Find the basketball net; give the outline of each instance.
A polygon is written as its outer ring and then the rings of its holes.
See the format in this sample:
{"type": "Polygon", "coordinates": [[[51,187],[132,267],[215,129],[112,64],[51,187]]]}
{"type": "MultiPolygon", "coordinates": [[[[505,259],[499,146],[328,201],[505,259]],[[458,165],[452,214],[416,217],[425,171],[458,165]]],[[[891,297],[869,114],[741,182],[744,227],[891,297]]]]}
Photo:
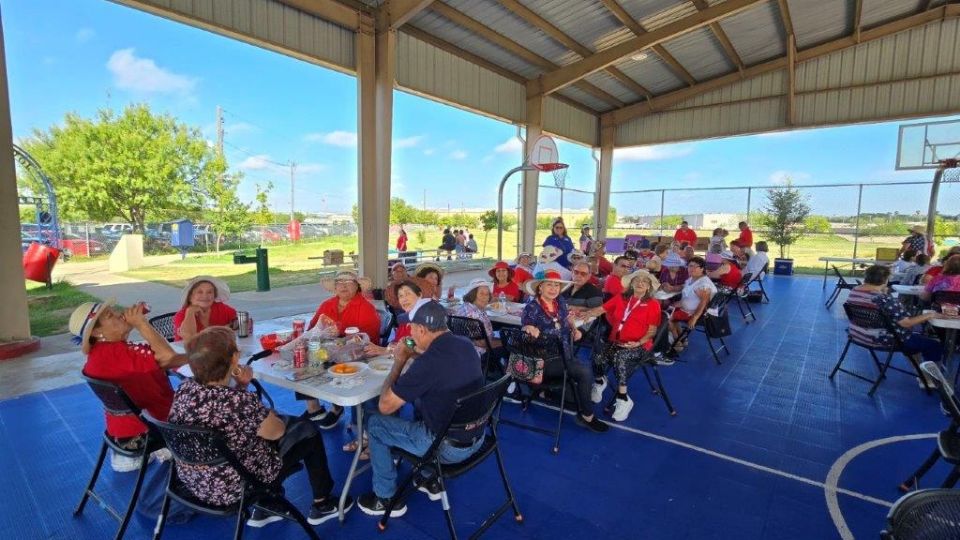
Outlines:
{"type": "Polygon", "coordinates": [[[539,171],[552,173],[555,181],[555,186],[562,190],[565,186],[565,181],[569,166],[568,164],[559,162],[559,153],[555,142],[550,136],[542,135],[533,142],[528,158],[528,163],[539,171]]]}
{"type": "Polygon", "coordinates": [[[541,164],[533,164],[539,171],[552,173],[556,187],[562,189],[565,187],[565,180],[569,169],[569,165],[564,163],[539,163],[541,164]]]}

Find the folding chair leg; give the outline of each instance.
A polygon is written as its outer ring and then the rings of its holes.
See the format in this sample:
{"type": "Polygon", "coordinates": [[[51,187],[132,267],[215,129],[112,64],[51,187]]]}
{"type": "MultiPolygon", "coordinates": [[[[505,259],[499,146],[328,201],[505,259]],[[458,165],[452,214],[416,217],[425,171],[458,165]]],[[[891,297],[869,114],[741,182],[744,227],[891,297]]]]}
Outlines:
{"type": "Polygon", "coordinates": [[[448,494],[442,476],[438,474],[437,480],[441,489],[441,501],[445,516],[446,523],[452,540],[457,540],[457,535],[451,508],[449,501],[448,494]]]}
{"type": "Polygon", "coordinates": [[[748,315],[744,308],[743,301],[735,291],[734,296],[736,300],[737,305],[745,324],[749,324],[748,315]]]}
{"type": "Polygon", "coordinates": [[[378,527],[380,531],[384,531],[393,510],[399,502],[405,500],[407,492],[413,489],[414,480],[419,476],[424,466],[424,463],[418,463],[413,468],[411,472],[397,488],[394,494],[389,500],[385,509],[385,513],[378,522],[378,527]]]}
{"type": "Polygon", "coordinates": [[[121,540],[123,537],[138,500],[139,493],[140,493],[149,461],[150,456],[149,447],[146,443],[149,443],[149,437],[145,444],[136,482],[131,498],[118,530],[115,536],[115,540],[121,540]]]}
{"type": "Polygon", "coordinates": [[[676,417],[677,413],[671,403],[668,395],[663,385],[661,377],[658,369],[656,365],[653,365],[652,367],[659,389],[660,396],[661,396],[671,415],[676,417]]]}
{"type": "Polygon", "coordinates": [[[888,370],[892,360],[893,353],[892,351],[888,353],[885,363],[882,365],[880,373],[877,379],[874,383],[871,388],[868,392],[868,396],[873,396],[879,385],[885,378],[886,371],[888,370]]]}
{"type": "Polygon", "coordinates": [[[731,355],[730,351],[725,342],[722,336],[718,338],[722,346],[722,350],[729,356],[731,355]]]}
{"type": "Polygon", "coordinates": [[[710,349],[714,359],[717,365],[721,365],[722,363],[720,359],[717,351],[713,344],[712,339],[708,336],[706,336],[706,340],[710,349]]]}
{"type": "MultiPolygon", "coordinates": [[[[904,354],[914,369],[918,377],[922,381],[926,381],[927,379],[920,367],[918,362],[914,355],[904,354]]],[[[927,395],[931,394],[932,390],[931,388],[932,384],[924,384],[924,390],[927,395]]]]}
{"type": "Polygon", "coordinates": [[[81,500],[73,513],[74,516],[80,515],[83,511],[86,503],[90,496],[90,494],[93,490],[106,457],[108,446],[105,441],[101,444],[101,448],[94,470],[82,496],[81,500]]]}
{"type": "Polygon", "coordinates": [[[239,509],[237,517],[237,521],[235,527],[234,540],[242,540],[243,531],[246,522],[249,517],[249,513],[247,509],[247,502],[241,492],[241,497],[239,503],[239,509]]]}
{"type": "MultiPolygon", "coordinates": [[[[167,516],[168,516],[171,500],[169,495],[165,494],[160,514],[159,514],[152,539],[153,540],[160,540],[163,532],[167,516]]],[[[172,473],[172,467],[171,469],[171,475],[172,473]]]]}
{"type": "Polygon", "coordinates": [[[563,373],[561,394],[560,401],[560,409],[558,417],[557,426],[554,445],[552,449],[552,454],[558,454],[559,450],[559,446],[560,436],[565,409],[566,402],[565,401],[565,397],[567,389],[568,380],[567,375],[566,366],[564,366],[563,373]]]}
{"type": "Polygon", "coordinates": [[[906,492],[918,487],[919,481],[936,463],[940,459],[941,455],[938,448],[935,448],[931,454],[909,478],[903,481],[899,487],[901,491],[906,492]]]}
{"type": "Polygon", "coordinates": [[[953,488],[954,486],[960,478],[960,464],[953,467],[953,469],[944,481],[941,486],[943,488],[953,488]]]}
{"type": "Polygon", "coordinates": [[[277,501],[291,516],[300,526],[311,540],[320,540],[320,538],[301,512],[288,500],[284,497],[280,497],[277,501]]]}
{"type": "Polygon", "coordinates": [[[883,369],[883,365],[879,358],[873,350],[871,349],[869,352],[877,368],[881,375],[884,375],[883,369]]]}
{"type": "Polygon", "coordinates": [[[842,353],[833,369],[828,377],[828,378],[832,380],[839,369],[846,356],[851,345],[852,341],[848,338],[847,342],[844,348],[842,353]]]}
{"type": "Polygon", "coordinates": [[[834,289],[829,298],[825,304],[826,309],[830,309],[835,301],[837,300],[841,292],[841,288],[839,286],[834,289]]]}
{"type": "Polygon", "coordinates": [[[771,302],[765,290],[762,280],[756,280],[759,285],[762,296],[766,303],[767,303],[771,302]]]}
{"type": "Polygon", "coordinates": [[[640,365],[645,378],[653,394],[657,394],[658,392],[657,388],[653,384],[651,380],[645,365],[640,365]]]}
{"type": "Polygon", "coordinates": [[[518,522],[523,522],[523,517],[516,501],[516,499],[507,477],[500,450],[498,445],[495,449],[496,460],[498,468],[503,485],[513,509],[515,516],[515,520],[518,522]]]}

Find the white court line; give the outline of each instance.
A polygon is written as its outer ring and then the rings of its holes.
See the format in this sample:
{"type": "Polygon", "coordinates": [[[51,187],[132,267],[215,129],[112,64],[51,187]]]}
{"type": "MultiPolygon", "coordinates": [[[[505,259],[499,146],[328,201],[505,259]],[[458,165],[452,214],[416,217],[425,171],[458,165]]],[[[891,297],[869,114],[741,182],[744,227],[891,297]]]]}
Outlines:
{"type": "MultiPolygon", "coordinates": [[[[838,487],[834,481],[832,485],[777,469],[728,455],[678,440],[653,433],[622,425],[606,422],[611,427],[633,433],[700,453],[719,459],[730,462],[763,472],[824,489],[827,493],[842,494],[859,499],[888,508],[893,506],[893,503],[864,494],[838,487]]],[[[538,406],[558,411],[558,407],[537,402],[532,402],[538,406]]],[[[935,434],[914,435],[905,437],[923,438],[936,436],[935,434]]],[[[577,414],[572,411],[564,411],[569,415],[577,414]]]]}
{"type": "Polygon", "coordinates": [[[936,433],[929,434],[919,434],[890,437],[866,442],[847,451],[834,463],[828,473],[824,487],[827,507],[842,540],[854,540],[854,536],[847,525],[840,509],[837,494],[838,490],[837,485],[844,468],[861,453],[876,447],[896,442],[934,438],[938,437],[936,433]]]}

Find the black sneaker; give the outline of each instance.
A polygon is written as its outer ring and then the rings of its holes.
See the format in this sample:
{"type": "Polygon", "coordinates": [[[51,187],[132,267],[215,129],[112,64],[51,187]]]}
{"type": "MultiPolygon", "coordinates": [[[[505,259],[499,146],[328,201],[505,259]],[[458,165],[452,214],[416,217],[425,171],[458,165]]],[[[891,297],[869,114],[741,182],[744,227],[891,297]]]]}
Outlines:
{"type": "Polygon", "coordinates": [[[305,411],[302,416],[307,419],[313,422],[319,422],[326,418],[330,413],[325,407],[321,406],[319,410],[311,413],[310,411],[305,411]]]}
{"type": "Polygon", "coordinates": [[[274,522],[282,520],[287,517],[287,513],[281,510],[268,507],[267,505],[261,506],[258,505],[254,507],[250,517],[246,523],[249,527],[259,528],[274,522]]]}
{"type": "MultiPolygon", "coordinates": [[[[319,525],[331,519],[337,518],[339,514],[339,496],[330,494],[327,498],[320,502],[314,502],[311,507],[307,520],[310,525],[319,525]]],[[[349,496],[344,503],[344,515],[353,507],[353,499],[349,496]]]]}
{"type": "MultiPolygon", "coordinates": [[[[375,493],[371,492],[360,496],[357,501],[358,506],[363,513],[373,516],[381,516],[385,514],[387,504],[389,500],[378,497],[375,493]]],[[[404,515],[407,510],[407,506],[403,504],[394,507],[391,513],[391,517],[399,517],[404,515]]]]}
{"type": "Polygon", "coordinates": [[[343,414],[345,408],[339,408],[339,410],[333,409],[329,411],[321,418],[315,421],[317,427],[323,430],[329,430],[336,426],[343,414]]]}
{"type": "Polygon", "coordinates": [[[442,499],[443,491],[438,480],[435,478],[428,479],[423,477],[415,479],[414,483],[417,489],[428,496],[431,501],[439,501],[442,499]]]}
{"type": "Polygon", "coordinates": [[[594,415],[592,419],[588,421],[579,414],[576,414],[575,420],[577,424],[596,433],[608,432],[609,426],[594,415]]]}

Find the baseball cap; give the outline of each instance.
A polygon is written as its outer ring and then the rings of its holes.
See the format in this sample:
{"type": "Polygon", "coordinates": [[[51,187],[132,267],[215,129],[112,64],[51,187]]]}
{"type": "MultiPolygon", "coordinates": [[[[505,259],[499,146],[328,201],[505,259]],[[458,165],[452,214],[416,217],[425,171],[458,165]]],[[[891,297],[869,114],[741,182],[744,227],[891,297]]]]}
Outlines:
{"type": "Polygon", "coordinates": [[[417,303],[411,310],[409,314],[409,323],[421,325],[432,331],[446,329],[446,320],[447,314],[446,309],[434,300],[421,299],[417,303]]]}

